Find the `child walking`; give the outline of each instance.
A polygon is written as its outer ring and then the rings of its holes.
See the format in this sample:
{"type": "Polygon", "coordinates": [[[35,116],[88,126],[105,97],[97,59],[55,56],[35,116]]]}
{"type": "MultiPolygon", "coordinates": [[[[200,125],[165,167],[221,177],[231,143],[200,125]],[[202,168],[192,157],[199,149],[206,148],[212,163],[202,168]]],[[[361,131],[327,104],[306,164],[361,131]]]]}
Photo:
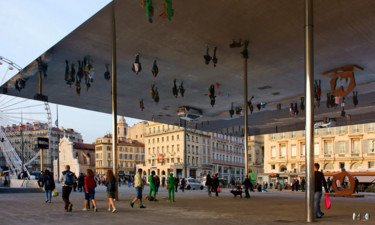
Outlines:
{"type": "Polygon", "coordinates": [[[96,182],[94,178],[94,173],[91,169],[87,169],[86,172],[86,177],[84,178],[85,188],[85,208],[83,208],[83,211],[87,211],[88,210],[88,206],[89,200],[90,198],[92,200],[93,208],[94,206],[94,211],[97,212],[97,207],[95,199],[95,194],[96,182]]]}

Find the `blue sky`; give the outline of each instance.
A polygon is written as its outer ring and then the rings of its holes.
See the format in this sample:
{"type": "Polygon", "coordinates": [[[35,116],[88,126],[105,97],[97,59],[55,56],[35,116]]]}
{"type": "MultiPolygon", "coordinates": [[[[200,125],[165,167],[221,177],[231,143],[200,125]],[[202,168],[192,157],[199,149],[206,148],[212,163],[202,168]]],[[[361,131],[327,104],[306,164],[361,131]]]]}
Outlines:
{"type": "MultiPolygon", "coordinates": [[[[14,62],[23,68],[51,47],[110,2],[112,2],[108,0],[39,0],[35,1],[27,0],[0,0],[0,18],[1,24],[0,29],[1,33],[0,38],[0,56],[4,57],[14,62]]],[[[97,138],[112,132],[112,116],[109,114],[100,113],[59,105],[59,127],[72,128],[82,133],[84,142],[91,143],[97,138]]],[[[7,71],[7,66],[4,64],[0,66],[0,82],[5,75],[7,80],[18,71],[7,71]]],[[[53,124],[56,119],[56,104],[50,104],[53,124]]],[[[141,121],[136,119],[126,118],[127,123],[130,125],[141,121]]],[[[45,120],[43,116],[42,120],[45,120]]]]}

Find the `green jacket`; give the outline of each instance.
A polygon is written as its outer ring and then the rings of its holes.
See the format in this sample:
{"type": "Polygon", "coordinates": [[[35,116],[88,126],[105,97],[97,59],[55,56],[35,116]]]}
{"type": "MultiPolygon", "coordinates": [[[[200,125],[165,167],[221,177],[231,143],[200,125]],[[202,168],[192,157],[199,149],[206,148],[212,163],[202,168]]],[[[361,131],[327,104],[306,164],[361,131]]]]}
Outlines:
{"type": "Polygon", "coordinates": [[[148,179],[150,186],[150,187],[154,187],[155,185],[155,181],[153,175],[150,175],[148,179]]]}
{"type": "Polygon", "coordinates": [[[167,181],[167,182],[169,186],[168,187],[169,189],[173,189],[176,183],[176,179],[172,176],[170,176],[167,181]]]}

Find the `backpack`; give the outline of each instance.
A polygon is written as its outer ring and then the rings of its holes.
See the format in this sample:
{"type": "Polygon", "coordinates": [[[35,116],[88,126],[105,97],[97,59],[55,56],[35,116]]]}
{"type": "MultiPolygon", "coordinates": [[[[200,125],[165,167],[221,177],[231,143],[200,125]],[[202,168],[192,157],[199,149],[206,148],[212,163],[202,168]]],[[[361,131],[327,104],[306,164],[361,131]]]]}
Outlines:
{"type": "Polygon", "coordinates": [[[68,171],[65,175],[65,185],[73,185],[74,183],[74,177],[73,173],[69,171],[69,173],[68,171]]]}
{"type": "Polygon", "coordinates": [[[46,186],[48,186],[48,187],[52,185],[51,179],[48,175],[46,181],[46,186]]]}

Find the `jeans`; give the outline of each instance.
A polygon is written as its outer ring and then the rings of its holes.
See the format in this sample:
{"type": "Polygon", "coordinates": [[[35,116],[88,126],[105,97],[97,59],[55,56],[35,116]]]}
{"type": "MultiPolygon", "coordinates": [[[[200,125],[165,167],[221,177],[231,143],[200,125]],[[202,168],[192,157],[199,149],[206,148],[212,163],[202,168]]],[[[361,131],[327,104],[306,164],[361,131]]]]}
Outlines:
{"type": "Polygon", "coordinates": [[[206,185],[208,190],[208,194],[210,197],[211,193],[211,186],[210,185],[206,185]]]}
{"type": "Polygon", "coordinates": [[[70,203],[69,198],[70,194],[72,190],[72,187],[67,186],[63,186],[62,193],[62,198],[65,203],[65,209],[67,210],[69,206],[70,203]]]}
{"type": "Polygon", "coordinates": [[[47,200],[51,202],[52,194],[52,190],[45,190],[46,200],[47,200]]]}
{"type": "Polygon", "coordinates": [[[231,185],[232,190],[234,190],[234,185],[231,185]]]}
{"type": "Polygon", "coordinates": [[[315,213],[315,217],[320,217],[324,214],[321,212],[320,203],[322,195],[322,192],[315,192],[314,197],[314,203],[315,213]]]}

